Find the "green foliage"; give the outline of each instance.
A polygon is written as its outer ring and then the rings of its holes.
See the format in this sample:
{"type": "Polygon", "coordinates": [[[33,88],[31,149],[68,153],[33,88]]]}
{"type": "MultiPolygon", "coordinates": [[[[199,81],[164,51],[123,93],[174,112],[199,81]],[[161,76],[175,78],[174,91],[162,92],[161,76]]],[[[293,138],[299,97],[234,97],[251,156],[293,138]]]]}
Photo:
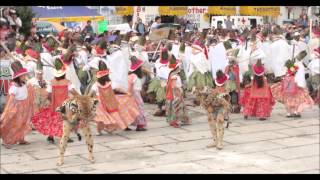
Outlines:
{"type": "Polygon", "coordinates": [[[36,17],[32,10],[31,6],[16,6],[15,8],[17,13],[19,16],[22,22],[22,27],[20,29],[20,33],[25,35],[29,35],[32,27],[32,18],[36,17]]]}

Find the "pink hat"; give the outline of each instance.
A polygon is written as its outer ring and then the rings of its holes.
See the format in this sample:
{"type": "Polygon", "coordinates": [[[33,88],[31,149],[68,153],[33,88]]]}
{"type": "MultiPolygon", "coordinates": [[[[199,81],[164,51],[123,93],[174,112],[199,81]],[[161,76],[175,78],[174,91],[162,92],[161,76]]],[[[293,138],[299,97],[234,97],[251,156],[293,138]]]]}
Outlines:
{"type": "Polygon", "coordinates": [[[263,66],[261,65],[262,66],[258,65],[257,64],[257,63],[253,65],[253,70],[255,75],[260,76],[262,76],[264,74],[264,70],[265,70],[263,66]]]}
{"type": "Polygon", "coordinates": [[[131,63],[130,70],[131,72],[135,71],[140,67],[142,66],[143,62],[143,61],[139,59],[138,60],[135,56],[131,58],[131,63]]]}
{"type": "Polygon", "coordinates": [[[22,65],[19,61],[14,61],[16,62],[11,63],[11,69],[12,69],[14,73],[13,75],[13,79],[14,79],[28,73],[28,71],[25,67],[24,69],[22,65]]]}
{"type": "Polygon", "coordinates": [[[228,75],[227,75],[220,70],[217,72],[217,78],[215,79],[215,83],[218,87],[219,86],[225,85],[223,84],[229,79],[228,75]]]}
{"type": "Polygon", "coordinates": [[[27,49],[29,50],[26,50],[25,54],[33,58],[33,60],[37,61],[37,60],[39,56],[37,52],[31,49],[27,49]]]}

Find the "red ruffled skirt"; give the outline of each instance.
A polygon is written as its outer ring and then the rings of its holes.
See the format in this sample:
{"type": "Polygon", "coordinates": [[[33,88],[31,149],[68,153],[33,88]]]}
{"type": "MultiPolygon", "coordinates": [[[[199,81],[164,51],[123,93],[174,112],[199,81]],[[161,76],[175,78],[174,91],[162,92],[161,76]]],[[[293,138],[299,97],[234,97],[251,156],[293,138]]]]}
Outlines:
{"type": "Polygon", "coordinates": [[[251,93],[251,89],[252,88],[249,87],[245,88],[242,96],[240,102],[243,107],[243,115],[245,116],[261,118],[265,118],[270,117],[272,110],[272,108],[275,103],[270,88],[269,89],[269,93],[266,97],[262,98],[260,98],[252,97],[250,93],[251,93]]]}
{"type": "Polygon", "coordinates": [[[62,137],[63,133],[63,121],[60,114],[56,112],[50,111],[52,110],[48,107],[46,107],[41,109],[40,109],[39,113],[35,114],[32,118],[32,122],[34,126],[34,128],[42,134],[48,136],[53,136],[62,137]]]}

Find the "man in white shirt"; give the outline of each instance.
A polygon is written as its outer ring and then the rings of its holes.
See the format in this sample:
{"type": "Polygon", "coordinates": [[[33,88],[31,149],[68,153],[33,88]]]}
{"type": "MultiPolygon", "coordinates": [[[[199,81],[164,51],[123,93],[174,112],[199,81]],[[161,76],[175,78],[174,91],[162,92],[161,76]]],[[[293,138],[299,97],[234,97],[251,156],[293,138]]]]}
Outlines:
{"type": "Polygon", "coordinates": [[[159,24],[161,23],[161,18],[162,17],[158,16],[155,18],[155,22],[151,25],[150,30],[151,33],[153,31],[151,30],[157,29],[159,24]]]}

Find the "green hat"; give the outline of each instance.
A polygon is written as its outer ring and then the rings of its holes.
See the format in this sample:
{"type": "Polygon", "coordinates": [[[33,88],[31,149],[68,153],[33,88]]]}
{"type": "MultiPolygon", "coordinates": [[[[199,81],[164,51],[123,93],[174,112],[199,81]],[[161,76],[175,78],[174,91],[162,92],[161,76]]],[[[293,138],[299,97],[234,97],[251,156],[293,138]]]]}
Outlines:
{"type": "Polygon", "coordinates": [[[66,53],[66,54],[63,55],[63,60],[69,62],[70,62],[73,56],[74,51],[76,51],[76,45],[73,45],[69,47],[66,53]]]}
{"type": "Polygon", "coordinates": [[[223,42],[223,44],[226,50],[232,49],[232,45],[231,45],[230,41],[227,41],[223,42]]]}
{"type": "Polygon", "coordinates": [[[65,71],[63,62],[60,60],[62,59],[56,58],[54,64],[55,68],[53,72],[54,76],[56,77],[60,77],[66,74],[66,71],[65,71]]]}
{"type": "Polygon", "coordinates": [[[183,42],[181,42],[179,49],[180,52],[185,52],[185,43],[183,42]]]}
{"type": "Polygon", "coordinates": [[[166,45],[167,50],[170,51],[172,50],[172,43],[168,42],[166,45]]]}
{"type": "Polygon", "coordinates": [[[98,42],[98,46],[102,49],[107,49],[107,42],[105,40],[101,40],[98,42]]]}

